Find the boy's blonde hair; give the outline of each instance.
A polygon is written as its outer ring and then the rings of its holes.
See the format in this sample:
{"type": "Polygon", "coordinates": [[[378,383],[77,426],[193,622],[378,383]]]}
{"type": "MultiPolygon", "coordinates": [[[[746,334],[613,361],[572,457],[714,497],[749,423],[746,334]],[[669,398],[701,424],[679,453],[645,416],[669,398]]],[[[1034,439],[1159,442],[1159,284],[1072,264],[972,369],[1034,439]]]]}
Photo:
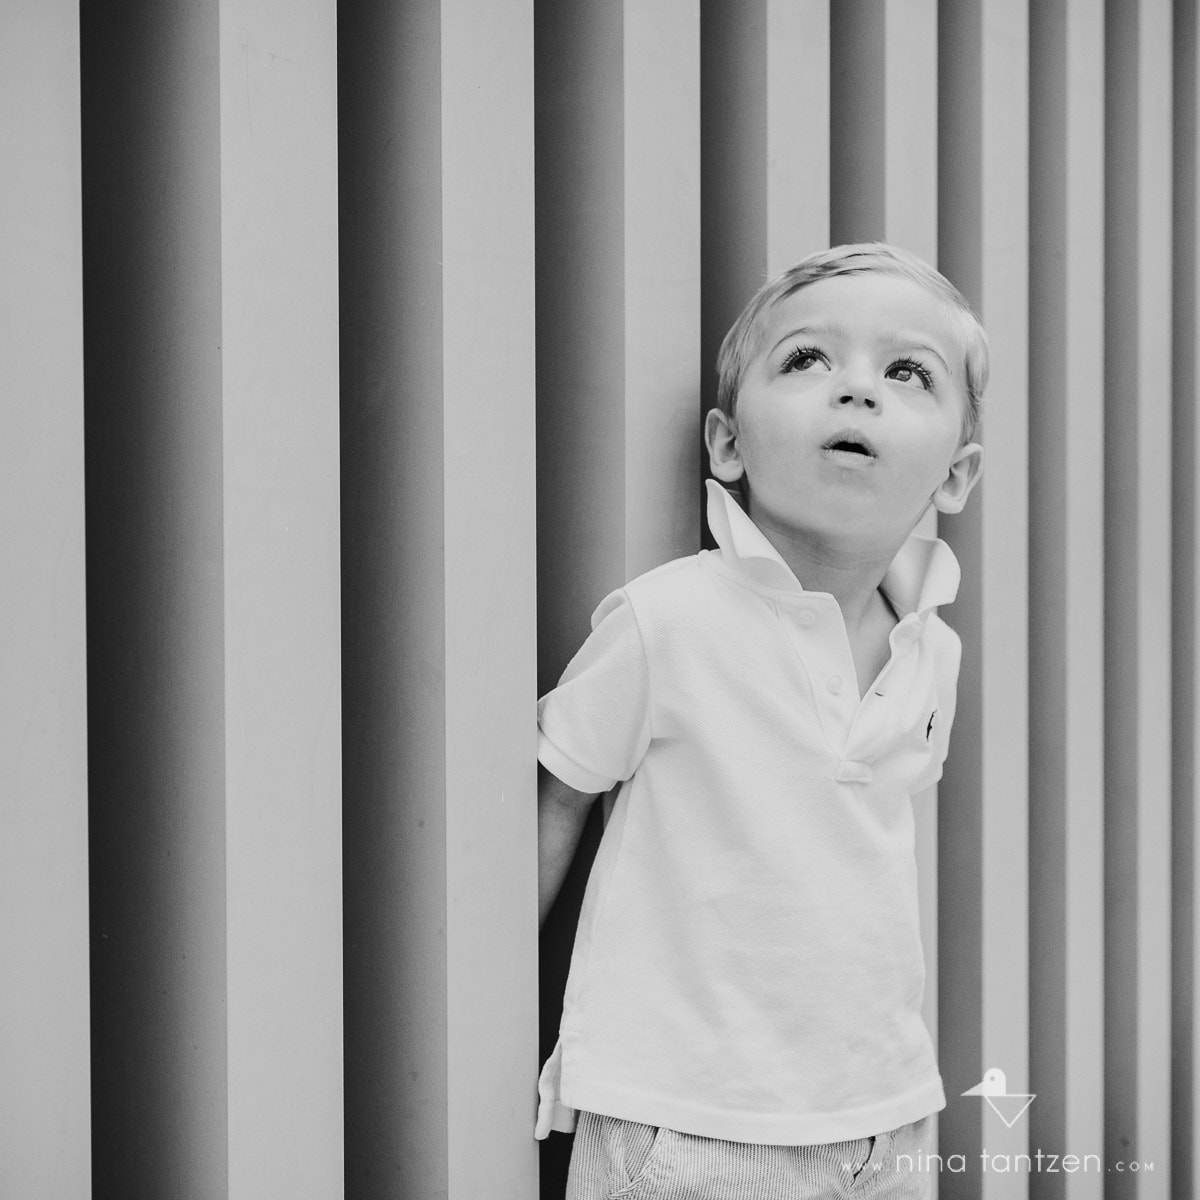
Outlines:
{"type": "Polygon", "coordinates": [[[843,245],[812,254],[766,283],[747,304],[722,341],[717,360],[718,380],[717,407],[732,417],[745,372],[758,349],[767,315],[777,303],[805,287],[824,279],[853,274],[884,274],[909,279],[951,307],[961,318],[966,380],[966,401],[961,442],[971,441],[979,421],[981,403],[989,372],[988,339],[975,312],[956,287],[935,269],[909,251],[881,242],[843,245]]]}

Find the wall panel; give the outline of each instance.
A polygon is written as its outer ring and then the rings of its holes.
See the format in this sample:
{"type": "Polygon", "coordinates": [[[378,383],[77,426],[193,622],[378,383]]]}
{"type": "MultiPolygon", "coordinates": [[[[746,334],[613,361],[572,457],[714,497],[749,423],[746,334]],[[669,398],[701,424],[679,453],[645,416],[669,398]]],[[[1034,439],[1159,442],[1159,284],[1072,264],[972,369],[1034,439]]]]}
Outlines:
{"type": "Polygon", "coordinates": [[[530,1195],[537,1157],[529,1135],[536,1067],[533,984],[536,968],[536,824],[534,746],[535,655],[533,13],[531,0],[484,12],[470,0],[453,0],[442,7],[442,186],[445,587],[446,591],[447,914],[449,1197],[465,1200],[484,1194],[520,1200],[530,1195]]]}
{"type": "Polygon", "coordinates": [[[0,9],[0,334],[0,973],[0,1194],[43,1200],[90,1195],[90,1119],[86,729],[79,70],[79,17],[77,5],[31,1],[0,9]]]}
{"type": "Polygon", "coordinates": [[[831,244],[884,240],[886,221],[889,112],[887,35],[889,22],[887,7],[864,0],[850,0],[831,5],[830,85],[831,105],[830,142],[831,244]]]}
{"type": "Polygon", "coordinates": [[[830,11],[828,0],[767,0],[765,15],[766,59],[764,89],[767,150],[766,169],[766,276],[772,276],[824,244],[829,236],[830,205],[828,140],[830,115],[829,62],[828,48],[830,11]]]}
{"type": "MultiPolygon", "coordinates": [[[[699,548],[696,467],[699,438],[700,202],[700,12],[695,0],[672,0],[660,4],[539,2],[535,4],[537,240],[537,428],[538,692],[549,690],[588,632],[591,612],[607,593],[647,569],[699,548]]],[[[555,1041],[576,915],[601,826],[597,811],[584,835],[579,855],[541,937],[541,1052],[548,1055],[555,1041]]],[[[562,1194],[569,1141],[555,1133],[542,1145],[542,1194],[562,1194]]]]}
{"type": "MultiPolygon", "coordinates": [[[[550,689],[588,631],[588,618],[599,598],[625,581],[625,287],[624,5],[617,3],[549,3],[535,3],[535,77],[536,275],[538,695],[550,689]]],[[[547,1058],[556,1040],[575,924],[601,828],[598,810],[585,830],[576,859],[540,935],[539,1058],[547,1058]]],[[[540,1148],[542,1196],[562,1195],[565,1186],[570,1139],[552,1135],[540,1148]]]]}
{"type": "Polygon", "coordinates": [[[884,123],[883,176],[885,189],[883,215],[885,240],[908,248],[936,266],[937,246],[937,110],[938,81],[937,0],[905,0],[884,5],[884,123]]]}
{"type": "Polygon", "coordinates": [[[286,0],[221,0],[219,7],[222,541],[223,545],[225,893],[229,1197],[244,1200],[280,1190],[293,1197],[337,1197],[342,1191],[342,998],[340,614],[339,609],[336,54],[335,6],[318,2],[300,10],[286,0]]]}
{"type": "Polygon", "coordinates": [[[1200,1134],[1196,1042],[1197,973],[1200,957],[1197,953],[1197,838],[1200,827],[1196,820],[1197,711],[1196,707],[1198,559],[1196,549],[1197,487],[1197,348],[1200,341],[1197,244],[1198,156],[1198,52],[1196,5],[1181,2],[1174,4],[1173,273],[1173,350],[1172,615],[1172,967],[1171,1188],[1174,1195],[1192,1194],[1196,1191],[1197,1138],[1200,1134]]]}
{"type": "Polygon", "coordinates": [[[253,1196],[281,1189],[296,1197],[341,1194],[341,951],[337,433],[336,173],[332,9],[210,4],[89,7],[83,18],[84,293],[87,478],[94,1188],[99,1195],[253,1196]]]}
{"type": "Polygon", "coordinates": [[[866,0],[849,0],[831,8],[831,243],[884,240],[904,247],[935,263],[937,251],[937,116],[938,76],[937,7],[934,0],[901,0],[881,6],[866,0]]]}
{"type": "Polygon", "coordinates": [[[537,1155],[532,1135],[536,1076],[536,835],[534,795],[535,612],[534,531],[533,19],[529,5],[490,10],[452,0],[421,5],[341,6],[342,452],[343,610],[347,708],[345,766],[347,1194],[356,1198],[419,1195],[529,1197],[536,1189],[537,1155]]]}
{"type": "Polygon", "coordinates": [[[538,237],[539,595],[545,596],[539,623],[539,690],[549,688],[586,633],[591,610],[607,592],[654,565],[695,549],[698,535],[693,501],[699,306],[699,244],[698,12],[688,0],[666,5],[548,4],[537,7],[538,99],[537,132],[538,237]]]}
{"type": "MultiPolygon", "coordinates": [[[[981,1193],[977,1156],[983,1140],[983,1105],[956,1101],[955,1095],[980,1078],[983,1065],[982,856],[983,814],[980,788],[982,699],[978,616],[962,630],[964,646],[951,750],[939,788],[939,798],[955,798],[939,810],[939,897],[942,917],[938,930],[939,1059],[949,1105],[939,1116],[939,1152],[962,1154],[969,1171],[954,1189],[952,1179],[940,1178],[939,1196],[981,1193]]],[[[981,136],[982,6],[941,3],[938,22],[938,136],[939,268],[978,306],[981,282],[978,260],[982,190],[981,136]]],[[[985,478],[954,525],[964,529],[957,539],[949,528],[944,531],[964,570],[956,605],[945,616],[956,625],[981,604],[980,577],[981,555],[976,552],[992,462],[985,457],[985,478]]],[[[981,437],[989,451],[986,428],[981,437]]]]}
{"type": "Polygon", "coordinates": [[[700,344],[699,13],[695,0],[664,0],[656,5],[626,4],[624,16],[624,348],[626,577],[631,577],[697,548],[694,458],[700,344]]]}
{"type": "Polygon", "coordinates": [[[1110,1158],[1136,1157],[1155,1164],[1154,1175],[1123,1174],[1112,1186],[1113,1196],[1166,1196],[1169,1191],[1170,884],[1167,866],[1170,860],[1170,592],[1170,472],[1163,469],[1160,434],[1170,426],[1171,11],[1161,0],[1107,5],[1105,469],[1106,593],[1105,859],[1106,867],[1105,1145],[1110,1158]]]}
{"type": "Polygon", "coordinates": [[[190,1197],[224,1197],[227,1173],[226,1138],[224,691],[219,100],[217,12],[213,4],[99,5],[81,9],[88,610],[89,803],[94,1191],[99,1197],[167,1193],[190,1197]]]}
{"type": "MultiPolygon", "coordinates": [[[[1027,1143],[1027,1126],[1008,1128],[977,1100],[959,1096],[991,1067],[1005,1071],[1011,1092],[1028,1092],[1028,945],[1026,924],[1013,916],[1026,910],[1028,837],[1027,516],[1028,7],[984,1],[977,4],[941,4],[939,11],[939,266],[978,307],[993,348],[992,369],[981,439],[987,447],[983,481],[968,506],[943,532],[963,565],[963,588],[946,616],[964,638],[955,741],[940,792],[939,852],[942,917],[939,928],[942,1068],[950,1101],[941,1121],[941,1151],[962,1151],[981,1172],[980,1152],[1020,1154],[1027,1143]]],[[[942,1178],[944,1195],[1016,1196],[1027,1186],[1019,1176],[972,1172],[942,1178]]]]}
{"type": "Polygon", "coordinates": [[[439,4],[338,6],[341,356],[343,753],[346,1194],[353,1200],[415,1194],[444,1184],[447,1158],[447,1018],[445,960],[446,829],[444,563],[442,512],[441,72],[439,4]]]}
{"type": "Polygon", "coordinates": [[[588,617],[600,597],[625,582],[625,269],[624,8],[613,3],[540,3],[534,8],[537,83],[536,140],[537,227],[538,547],[539,638],[539,694],[549,689],[588,630],[588,617]]]}
{"type": "MultiPolygon", "coordinates": [[[[1103,931],[1103,824],[1096,819],[1096,798],[1103,794],[1103,599],[1103,423],[1097,420],[1095,397],[1103,392],[1103,303],[1104,31],[1093,4],[1051,3],[1030,8],[1030,643],[1030,1088],[1038,1097],[1030,1112],[1031,1147],[1050,1153],[1100,1154],[1103,1142],[1103,1011],[1094,1000],[1104,989],[1103,931]]],[[[1030,1193],[1038,1198],[1096,1195],[1096,1182],[1079,1175],[1035,1173],[1030,1193]]]]}

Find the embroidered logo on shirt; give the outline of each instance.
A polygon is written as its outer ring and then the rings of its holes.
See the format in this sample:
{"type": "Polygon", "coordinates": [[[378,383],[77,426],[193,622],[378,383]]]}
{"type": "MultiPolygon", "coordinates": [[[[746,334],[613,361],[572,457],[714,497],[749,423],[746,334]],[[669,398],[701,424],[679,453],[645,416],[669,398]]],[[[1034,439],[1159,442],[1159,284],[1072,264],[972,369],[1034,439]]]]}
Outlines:
{"type": "Polygon", "coordinates": [[[930,739],[935,717],[937,712],[936,707],[931,714],[929,720],[926,731],[926,737],[927,741],[930,739]]]}

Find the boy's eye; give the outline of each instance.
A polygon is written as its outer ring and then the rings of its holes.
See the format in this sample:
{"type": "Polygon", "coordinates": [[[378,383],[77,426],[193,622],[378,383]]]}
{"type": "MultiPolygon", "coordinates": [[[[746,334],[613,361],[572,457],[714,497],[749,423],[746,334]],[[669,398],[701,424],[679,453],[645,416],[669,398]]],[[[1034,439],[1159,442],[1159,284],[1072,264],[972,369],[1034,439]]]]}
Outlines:
{"type": "Polygon", "coordinates": [[[790,352],[784,362],[783,371],[808,371],[824,362],[824,358],[820,351],[807,347],[797,347],[790,352]]]}
{"type": "Polygon", "coordinates": [[[901,360],[891,365],[887,372],[887,377],[902,383],[908,383],[917,382],[926,389],[931,389],[933,385],[932,374],[918,362],[911,360],[901,360]]]}

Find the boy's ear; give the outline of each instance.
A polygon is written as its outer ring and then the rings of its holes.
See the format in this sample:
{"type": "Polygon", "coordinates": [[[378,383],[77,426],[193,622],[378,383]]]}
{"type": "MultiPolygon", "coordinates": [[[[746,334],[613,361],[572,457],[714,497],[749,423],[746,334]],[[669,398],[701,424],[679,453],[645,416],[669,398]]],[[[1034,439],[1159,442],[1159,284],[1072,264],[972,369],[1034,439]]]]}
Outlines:
{"type": "Polygon", "coordinates": [[[737,442],[736,418],[717,408],[713,408],[706,414],[704,436],[709,455],[711,474],[722,483],[734,483],[744,475],[744,466],[741,460],[737,442]]]}
{"type": "Polygon", "coordinates": [[[983,448],[977,442],[961,445],[952,460],[946,477],[933,494],[932,503],[939,512],[953,514],[961,511],[972,489],[978,480],[982,469],[983,448]]]}

